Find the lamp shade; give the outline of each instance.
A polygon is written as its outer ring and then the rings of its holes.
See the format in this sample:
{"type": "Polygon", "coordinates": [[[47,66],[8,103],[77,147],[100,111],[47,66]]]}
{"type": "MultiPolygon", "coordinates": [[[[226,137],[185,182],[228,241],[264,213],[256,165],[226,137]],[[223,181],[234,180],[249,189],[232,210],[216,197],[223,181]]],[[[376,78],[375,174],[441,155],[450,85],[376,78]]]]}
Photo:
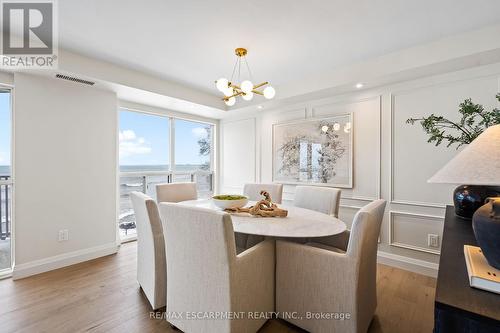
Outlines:
{"type": "Polygon", "coordinates": [[[456,184],[481,185],[500,186],[500,125],[495,125],[488,128],[467,146],[434,175],[427,181],[430,183],[443,183],[456,184]]]}

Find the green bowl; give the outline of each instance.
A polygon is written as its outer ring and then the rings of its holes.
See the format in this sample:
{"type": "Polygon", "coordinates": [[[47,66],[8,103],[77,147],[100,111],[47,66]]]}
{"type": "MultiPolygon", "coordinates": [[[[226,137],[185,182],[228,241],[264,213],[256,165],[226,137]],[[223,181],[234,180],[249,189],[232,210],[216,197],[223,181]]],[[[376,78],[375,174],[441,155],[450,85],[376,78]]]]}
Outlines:
{"type": "Polygon", "coordinates": [[[240,208],[245,206],[248,202],[248,197],[240,195],[217,195],[212,197],[212,200],[216,206],[222,209],[235,208],[240,208]]]}

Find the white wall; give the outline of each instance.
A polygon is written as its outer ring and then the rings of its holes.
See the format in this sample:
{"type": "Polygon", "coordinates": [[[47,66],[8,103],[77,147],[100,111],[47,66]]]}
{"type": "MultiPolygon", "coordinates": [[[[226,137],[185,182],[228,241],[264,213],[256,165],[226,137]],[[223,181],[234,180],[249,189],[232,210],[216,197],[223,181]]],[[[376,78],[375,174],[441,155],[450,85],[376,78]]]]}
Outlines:
{"type": "Polygon", "coordinates": [[[81,261],[116,251],[117,159],[117,100],[114,93],[75,83],[31,75],[15,73],[14,137],[15,152],[14,165],[15,187],[15,258],[14,279],[81,261]],[[58,242],[58,231],[62,229],[69,229],[69,241],[58,242]]]}
{"type": "MultiPolygon", "coordinates": [[[[236,111],[233,116],[221,122],[222,137],[222,161],[223,169],[220,187],[222,192],[241,192],[244,181],[253,180],[264,182],[272,182],[272,125],[294,120],[325,117],[352,112],[354,116],[354,186],[352,190],[342,190],[340,217],[349,225],[358,209],[372,200],[382,198],[387,200],[388,204],[382,229],[379,250],[379,259],[383,262],[435,276],[439,257],[439,249],[427,246],[427,235],[431,233],[442,235],[445,204],[451,204],[451,196],[454,185],[428,184],[426,180],[457,153],[454,148],[437,147],[427,143],[427,137],[419,125],[411,126],[405,123],[406,119],[435,113],[454,119],[458,117],[458,104],[468,97],[490,109],[499,106],[495,96],[500,90],[500,64],[489,65],[357,92],[305,101],[265,111],[255,111],[254,115],[238,115],[236,111]],[[256,162],[254,168],[240,164],[256,162]],[[252,130],[251,123],[256,123],[256,128],[252,130]]],[[[284,200],[293,199],[294,185],[287,185],[284,189],[284,200]]]]}

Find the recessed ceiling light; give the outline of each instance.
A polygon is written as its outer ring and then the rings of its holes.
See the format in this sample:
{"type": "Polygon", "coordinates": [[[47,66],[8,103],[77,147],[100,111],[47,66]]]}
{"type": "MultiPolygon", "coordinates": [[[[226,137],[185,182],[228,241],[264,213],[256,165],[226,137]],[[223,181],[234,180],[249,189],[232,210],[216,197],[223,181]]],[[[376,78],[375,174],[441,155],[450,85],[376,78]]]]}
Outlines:
{"type": "Polygon", "coordinates": [[[258,105],[257,108],[258,109],[263,109],[263,106],[262,105],[258,105]]]}
{"type": "Polygon", "coordinates": [[[364,86],[363,83],[358,83],[354,86],[358,89],[359,89],[363,87],[364,86]]]}

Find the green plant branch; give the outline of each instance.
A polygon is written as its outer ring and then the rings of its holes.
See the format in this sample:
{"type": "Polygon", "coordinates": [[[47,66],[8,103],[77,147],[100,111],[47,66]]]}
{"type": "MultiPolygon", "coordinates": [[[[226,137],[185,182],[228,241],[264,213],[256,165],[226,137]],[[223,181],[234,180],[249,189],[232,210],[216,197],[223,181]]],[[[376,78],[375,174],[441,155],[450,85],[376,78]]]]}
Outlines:
{"type": "MultiPolygon", "coordinates": [[[[405,123],[414,125],[416,121],[420,123],[423,129],[429,136],[428,143],[433,143],[437,146],[444,142],[443,141],[447,142],[447,147],[457,143],[457,148],[465,144],[469,144],[488,127],[496,124],[500,124],[500,110],[496,108],[491,111],[485,111],[483,106],[479,104],[474,104],[470,98],[460,103],[458,112],[462,115],[458,123],[445,118],[442,116],[437,116],[433,114],[427,117],[417,118],[409,118],[405,123]],[[447,130],[454,130],[459,132],[459,135],[447,132],[447,130]]],[[[495,96],[500,103],[500,92],[495,96]]]]}

